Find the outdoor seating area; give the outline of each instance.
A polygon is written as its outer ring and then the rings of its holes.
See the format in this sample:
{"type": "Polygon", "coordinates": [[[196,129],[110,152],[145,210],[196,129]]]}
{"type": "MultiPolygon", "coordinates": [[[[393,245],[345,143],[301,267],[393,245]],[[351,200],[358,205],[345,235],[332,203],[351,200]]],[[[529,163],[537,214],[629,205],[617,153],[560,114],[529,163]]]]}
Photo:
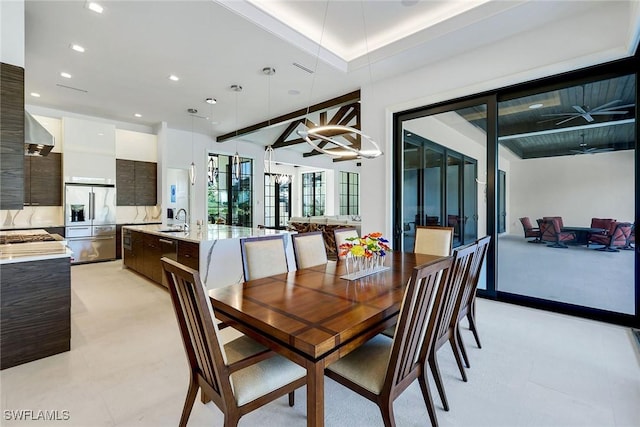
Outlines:
{"type": "Polygon", "coordinates": [[[592,218],[590,226],[565,226],[561,216],[546,216],[537,220],[538,227],[533,227],[529,217],[518,218],[522,225],[525,239],[534,238],[527,243],[546,243],[546,247],[567,249],[571,246],[595,245],[594,250],[609,252],[618,252],[622,250],[634,250],[635,236],[635,224],[628,222],[620,222],[612,218],[592,218]]]}

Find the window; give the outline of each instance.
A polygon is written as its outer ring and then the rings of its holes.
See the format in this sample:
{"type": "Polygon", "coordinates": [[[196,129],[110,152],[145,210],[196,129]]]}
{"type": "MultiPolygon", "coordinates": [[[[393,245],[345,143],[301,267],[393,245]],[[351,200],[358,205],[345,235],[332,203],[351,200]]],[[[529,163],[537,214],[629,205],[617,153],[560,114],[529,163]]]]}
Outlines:
{"type": "Polygon", "coordinates": [[[324,215],[325,207],[325,195],[324,172],[315,172],[311,173],[302,173],[302,212],[303,216],[313,216],[324,215]]]}
{"type": "Polygon", "coordinates": [[[351,172],[340,172],[340,215],[359,215],[359,174],[351,172]]]}
{"type": "Polygon", "coordinates": [[[291,183],[283,184],[279,184],[273,175],[265,174],[264,187],[264,225],[268,227],[285,228],[291,215],[291,183]]]}
{"type": "Polygon", "coordinates": [[[232,172],[232,156],[213,154],[209,154],[207,173],[208,177],[208,223],[229,224],[248,227],[252,227],[252,215],[253,195],[252,191],[253,173],[253,160],[248,158],[240,158],[240,176],[238,180],[232,172]]]}

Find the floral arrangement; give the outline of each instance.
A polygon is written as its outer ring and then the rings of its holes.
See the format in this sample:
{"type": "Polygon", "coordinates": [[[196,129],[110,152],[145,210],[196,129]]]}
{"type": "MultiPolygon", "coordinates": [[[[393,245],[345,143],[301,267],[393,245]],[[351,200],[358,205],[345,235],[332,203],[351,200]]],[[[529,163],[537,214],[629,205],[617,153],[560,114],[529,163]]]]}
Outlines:
{"type": "Polygon", "coordinates": [[[344,239],[347,241],[339,246],[340,252],[339,256],[344,257],[350,254],[355,257],[362,257],[366,258],[379,257],[384,257],[387,251],[391,250],[388,244],[388,240],[384,238],[380,232],[374,232],[361,237],[352,237],[344,239]]]}

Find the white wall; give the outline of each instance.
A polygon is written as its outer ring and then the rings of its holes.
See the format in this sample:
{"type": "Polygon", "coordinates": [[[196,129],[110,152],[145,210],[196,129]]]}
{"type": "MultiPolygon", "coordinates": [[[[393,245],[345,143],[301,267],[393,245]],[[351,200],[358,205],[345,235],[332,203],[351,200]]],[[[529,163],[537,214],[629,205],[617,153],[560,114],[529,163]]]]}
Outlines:
{"type": "Polygon", "coordinates": [[[11,1],[0,1],[0,62],[25,68],[25,27],[24,0],[13,0],[11,1]]]}
{"type": "Polygon", "coordinates": [[[603,4],[588,10],[585,14],[577,16],[571,21],[563,20],[550,23],[544,27],[497,41],[483,48],[476,49],[396,77],[379,81],[361,88],[362,130],[381,144],[384,155],[378,158],[362,162],[362,225],[365,230],[379,230],[387,236],[392,237],[392,206],[394,199],[392,191],[393,113],[449,100],[511,85],[624,57],[629,54],[627,50],[609,47],[617,45],[610,40],[619,33],[615,23],[602,21],[601,17],[607,5],[603,4]],[[598,40],[600,51],[596,53],[585,44],[573,44],[555,43],[553,47],[541,42],[540,33],[557,34],[559,40],[580,32],[579,28],[597,28],[597,38],[593,34],[588,43],[598,40]],[[571,60],[560,61],[564,54],[563,49],[572,49],[571,60]]]}
{"type": "Polygon", "coordinates": [[[633,222],[635,197],[634,188],[634,158],[631,151],[615,151],[615,152],[512,161],[510,171],[506,176],[509,180],[510,202],[508,206],[511,233],[523,233],[518,217],[528,216],[535,225],[535,219],[545,216],[562,216],[564,225],[577,226],[589,226],[593,217],[614,218],[620,221],[633,222]]]}

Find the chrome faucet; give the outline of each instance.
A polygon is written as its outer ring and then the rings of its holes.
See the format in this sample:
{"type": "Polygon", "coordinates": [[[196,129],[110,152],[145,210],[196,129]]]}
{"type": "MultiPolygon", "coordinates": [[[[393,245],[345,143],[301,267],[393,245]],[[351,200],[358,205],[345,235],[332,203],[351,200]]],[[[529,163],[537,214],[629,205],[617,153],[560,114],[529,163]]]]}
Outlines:
{"type": "Polygon", "coordinates": [[[177,212],[175,216],[176,221],[177,220],[181,212],[184,212],[184,222],[183,227],[184,231],[187,231],[189,228],[187,217],[187,213],[186,209],[182,208],[180,208],[177,212]]]}

